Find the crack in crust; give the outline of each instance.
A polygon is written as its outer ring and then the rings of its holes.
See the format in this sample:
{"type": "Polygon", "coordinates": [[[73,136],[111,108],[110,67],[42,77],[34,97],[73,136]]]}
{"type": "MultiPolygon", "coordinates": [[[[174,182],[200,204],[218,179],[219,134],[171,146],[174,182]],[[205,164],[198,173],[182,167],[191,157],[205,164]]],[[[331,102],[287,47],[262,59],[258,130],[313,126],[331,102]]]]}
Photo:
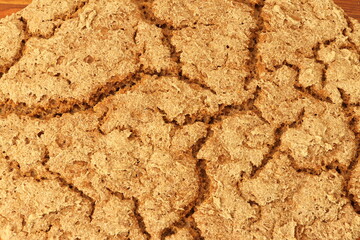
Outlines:
{"type": "MultiPolygon", "coordinates": [[[[39,176],[32,170],[23,174],[22,173],[23,177],[31,177],[37,181],[50,180],[55,180],[59,182],[60,186],[65,186],[71,191],[81,196],[81,198],[88,202],[90,207],[88,214],[89,222],[91,223],[93,219],[93,215],[95,211],[96,206],[96,202],[93,198],[86,194],[72,183],[68,182],[60,173],[56,172],[50,170],[47,163],[50,159],[49,152],[47,147],[45,147],[44,152],[42,156],[42,161],[41,163],[44,167],[46,172],[50,176],[39,176]]],[[[139,200],[135,197],[128,198],[124,196],[124,193],[116,192],[107,187],[105,188],[110,194],[115,196],[121,200],[129,200],[133,201],[134,205],[133,212],[135,218],[138,225],[138,227],[147,240],[151,239],[151,235],[147,232],[145,224],[143,218],[139,212],[139,200]]],[[[20,165],[14,161],[12,165],[8,167],[20,169],[20,165]]],[[[48,228],[45,232],[49,232],[52,227],[51,223],[48,228]]]]}
{"type": "MultiPolygon", "coordinates": [[[[28,106],[24,103],[15,103],[10,99],[0,105],[0,115],[4,117],[12,113],[19,115],[42,119],[47,119],[60,116],[66,113],[75,113],[89,110],[105,99],[116,94],[133,90],[141,81],[142,75],[175,76],[180,80],[188,83],[197,85],[216,94],[216,92],[209,87],[200,79],[191,79],[183,75],[181,68],[180,54],[171,41],[173,30],[179,30],[168,23],[155,17],[151,9],[153,0],[134,0],[142,14],[145,21],[162,29],[163,37],[163,44],[169,48],[172,61],[176,63],[176,68],[168,72],[151,72],[141,66],[140,70],[123,79],[116,76],[103,86],[99,87],[91,93],[89,99],[81,101],[70,99],[51,100],[48,106],[43,107],[35,106],[28,106]]],[[[187,116],[185,125],[201,122],[208,124],[207,135],[196,142],[190,150],[192,157],[197,160],[196,167],[199,186],[197,196],[189,205],[185,206],[180,218],[170,226],[161,231],[161,240],[176,233],[176,228],[188,228],[194,239],[200,240],[205,239],[192,216],[196,210],[210,195],[210,180],[206,171],[206,160],[197,158],[197,154],[212,134],[211,126],[222,121],[224,117],[243,110],[250,110],[257,114],[263,121],[267,122],[262,116],[262,112],[253,105],[261,90],[259,85],[252,97],[242,104],[221,106],[219,111],[212,115],[187,116]]],[[[251,40],[248,47],[250,56],[248,64],[250,73],[246,78],[244,87],[247,91],[247,86],[254,80],[259,79],[258,65],[260,60],[258,48],[259,36],[264,29],[264,21],[261,15],[266,0],[254,1],[244,1],[244,3],[254,8],[254,15],[256,19],[257,27],[252,30],[251,40]]],[[[358,162],[360,151],[360,136],[354,126],[355,119],[348,98],[343,90],[339,89],[343,102],[343,109],[349,118],[349,128],[354,132],[357,142],[357,153],[347,169],[332,165],[326,166],[327,170],[334,169],[344,176],[345,181],[344,190],[355,211],[360,215],[360,206],[349,192],[349,181],[351,173],[358,162]]],[[[294,128],[301,124],[304,113],[304,109],[299,115],[296,121],[290,124],[282,124],[274,130],[275,141],[263,159],[259,167],[253,167],[250,177],[256,177],[278,150],[281,144],[281,137],[287,128],[294,128]]],[[[45,149],[42,163],[49,174],[55,177],[63,186],[67,186],[70,190],[77,193],[90,204],[91,208],[89,215],[90,223],[96,206],[96,201],[72,184],[67,182],[60,174],[49,170],[47,163],[49,159],[49,151],[45,149]]],[[[296,81],[294,88],[305,96],[310,97],[323,102],[332,103],[330,98],[323,96],[311,87],[302,87],[299,82],[300,67],[285,62],[280,66],[274,66],[278,69],[285,65],[297,71],[296,81]]],[[[133,212],[136,218],[138,226],[147,239],[153,238],[147,230],[143,217],[139,214],[139,199],[132,197],[134,204],[133,212]]],[[[329,66],[319,59],[318,54],[321,42],[313,48],[315,61],[323,65],[322,84],[326,83],[326,71],[329,66]]],[[[26,20],[22,20],[27,37],[22,43],[21,51],[12,65],[4,73],[20,60],[24,53],[27,39],[34,36],[29,36],[26,20]]],[[[311,169],[302,169],[293,164],[292,166],[297,172],[304,172],[315,175],[321,174],[311,169]]],[[[180,126],[178,122],[168,120],[165,113],[160,109],[158,111],[162,112],[164,121],[175,126],[180,126]]],[[[61,19],[64,21],[75,16],[86,4],[80,7],[69,18],[61,19]]],[[[350,44],[360,52],[352,40],[348,37],[350,44]]],[[[99,120],[99,126],[106,115],[106,112],[99,120]]],[[[113,192],[111,193],[124,199],[123,195],[113,192]]],[[[349,29],[354,30],[349,19],[348,21],[349,29]]],[[[260,206],[254,201],[249,201],[251,205],[260,206]]],[[[328,40],[324,44],[330,44],[333,40],[328,40]]],[[[289,158],[294,163],[294,159],[290,154],[289,158]]],[[[296,229],[297,236],[301,230],[296,229]]],[[[347,33],[344,29],[344,37],[347,33]]],[[[50,225],[48,230],[52,229],[50,225]]]]}
{"type": "Polygon", "coordinates": [[[210,180],[207,174],[206,169],[206,163],[204,159],[198,159],[197,155],[208,139],[212,136],[213,132],[210,125],[207,130],[206,136],[198,140],[191,148],[191,154],[194,159],[197,159],[196,167],[196,171],[198,176],[198,184],[199,186],[197,196],[190,204],[184,207],[184,210],[179,220],[174,223],[169,227],[166,228],[161,231],[161,239],[164,240],[169,236],[176,233],[176,228],[184,228],[185,226],[191,229],[190,232],[195,239],[201,240],[205,238],[201,236],[201,230],[196,227],[196,223],[192,216],[195,212],[197,207],[209,197],[210,193],[210,180]]]}
{"type": "Polygon", "coordinates": [[[248,64],[249,75],[245,78],[244,90],[248,90],[248,85],[255,79],[259,80],[260,79],[258,70],[257,69],[258,64],[261,60],[261,56],[259,56],[258,43],[259,43],[260,33],[262,33],[265,28],[264,24],[264,20],[262,16],[262,10],[265,4],[265,0],[253,1],[245,0],[244,3],[254,9],[253,15],[256,20],[256,28],[252,29],[252,31],[248,48],[249,52],[249,56],[250,58],[248,64]]]}
{"type": "Polygon", "coordinates": [[[141,79],[142,72],[136,72],[138,73],[131,74],[127,77],[123,79],[117,76],[112,77],[105,85],[99,87],[91,93],[89,98],[87,100],[65,99],[55,99],[49,100],[48,106],[29,106],[25,103],[16,103],[9,99],[2,103],[0,103],[0,115],[4,117],[12,113],[14,113],[20,116],[28,116],[34,118],[43,119],[47,119],[55,117],[61,117],[63,114],[68,113],[74,114],[75,113],[89,110],[105,99],[118,93],[124,93],[133,89],[141,79]]]}
{"type": "MultiPolygon", "coordinates": [[[[299,82],[300,72],[301,68],[299,66],[292,64],[289,63],[285,61],[280,65],[278,65],[274,66],[275,69],[279,69],[284,66],[291,68],[297,72],[295,80],[294,89],[296,90],[306,97],[309,97],[314,99],[320,101],[328,103],[333,103],[329,96],[324,96],[324,95],[317,91],[311,86],[307,87],[303,87],[299,82]]],[[[324,69],[322,77],[322,83],[326,83],[326,70],[324,69]]],[[[273,70],[267,70],[271,72],[273,70]]]]}
{"type": "Polygon", "coordinates": [[[266,166],[269,161],[274,155],[278,150],[281,144],[281,138],[283,134],[288,126],[289,125],[282,124],[277,128],[276,128],[274,132],[275,140],[273,145],[271,146],[270,147],[268,153],[265,154],[262,160],[260,165],[258,167],[252,166],[252,170],[250,174],[250,178],[253,178],[257,176],[262,169],[266,166]]]}
{"type": "Polygon", "coordinates": [[[261,111],[253,104],[261,92],[261,88],[257,87],[251,97],[241,104],[237,105],[233,104],[227,105],[219,104],[219,110],[211,115],[207,114],[200,114],[202,113],[192,115],[186,114],[185,117],[185,121],[182,125],[175,120],[169,120],[166,115],[165,111],[159,108],[158,107],[158,111],[163,115],[163,119],[165,123],[172,124],[177,127],[189,125],[193,124],[197,122],[201,122],[210,125],[217,124],[223,121],[224,117],[230,116],[238,112],[245,111],[251,111],[255,113],[262,121],[267,122],[267,120],[263,118],[261,111]]]}
{"type": "Polygon", "coordinates": [[[352,39],[347,30],[350,29],[350,33],[353,33],[355,30],[353,23],[351,21],[350,17],[346,15],[343,16],[345,17],[348,27],[348,29],[345,29],[344,29],[342,34],[343,34],[344,37],[347,37],[348,42],[349,41],[351,48],[355,49],[359,56],[359,61],[360,59],[360,49],[355,43],[352,39]]]}
{"type": "MultiPolygon", "coordinates": [[[[311,86],[307,87],[303,87],[299,82],[300,72],[301,68],[299,66],[292,64],[289,63],[285,61],[284,60],[283,64],[274,66],[275,69],[279,69],[284,66],[291,68],[297,72],[295,80],[294,89],[298,91],[303,95],[306,97],[309,97],[314,99],[320,101],[328,103],[333,103],[330,97],[325,96],[321,94],[321,93],[317,91],[311,86]]],[[[325,67],[323,72],[322,79],[322,83],[326,83],[326,72],[325,67]]],[[[273,70],[267,70],[271,72],[273,70]]]]}
{"type": "MultiPolygon", "coordinates": [[[[96,202],[93,198],[86,194],[72,183],[68,182],[65,178],[61,176],[61,174],[50,170],[47,163],[50,159],[49,154],[47,147],[45,147],[41,163],[44,167],[47,173],[60,183],[61,186],[65,186],[69,188],[73,192],[77,193],[79,195],[85,200],[89,202],[90,208],[88,215],[89,221],[91,223],[93,219],[93,215],[95,211],[96,206],[96,202]]],[[[133,212],[135,218],[138,225],[138,227],[147,240],[151,239],[151,235],[146,231],[146,227],[143,218],[139,212],[139,201],[136,197],[126,198],[123,193],[113,191],[109,188],[105,189],[110,192],[110,194],[115,196],[122,200],[129,200],[133,201],[134,205],[133,212]]],[[[37,176],[33,171],[27,172],[29,173],[24,173],[24,177],[32,177],[37,181],[44,180],[48,180],[48,177],[43,177],[37,176]]],[[[47,233],[51,229],[52,225],[50,223],[47,233]]],[[[20,168],[19,163],[17,167],[20,168]]]]}
{"type": "MultiPolygon", "coordinates": [[[[174,44],[172,43],[173,31],[184,29],[190,26],[184,25],[180,27],[175,27],[169,23],[156,17],[152,10],[152,5],[155,0],[132,0],[138,7],[141,13],[142,19],[149,24],[154,25],[162,30],[163,37],[162,40],[163,45],[169,49],[170,53],[170,58],[172,62],[176,64],[174,68],[170,72],[160,73],[160,75],[165,75],[178,77],[179,80],[186,82],[190,84],[195,84],[202,88],[202,89],[211,91],[214,95],[216,92],[210,87],[201,79],[193,79],[188,77],[183,74],[182,69],[183,64],[180,60],[180,53],[176,48],[174,44]]],[[[212,24],[205,24],[205,26],[209,26],[212,24]]],[[[147,71],[146,69],[143,71],[147,71]]]]}
{"type": "Polygon", "coordinates": [[[24,55],[26,42],[27,40],[26,36],[27,34],[27,25],[26,20],[21,17],[20,19],[19,19],[22,24],[22,31],[25,35],[25,39],[24,37],[20,44],[20,48],[15,57],[14,58],[12,63],[6,65],[0,66],[0,81],[2,77],[2,76],[8,72],[17,62],[19,62],[23,55],[24,55]]]}
{"type": "MultiPolygon", "coordinates": [[[[45,147],[43,155],[41,164],[43,165],[46,171],[49,175],[54,177],[54,179],[58,181],[62,186],[66,186],[68,187],[70,191],[77,193],[79,195],[84,199],[89,202],[90,208],[90,210],[88,214],[88,217],[90,221],[91,222],[93,218],[93,214],[95,210],[96,202],[94,199],[87,195],[73,184],[66,181],[66,179],[61,176],[61,174],[50,170],[48,165],[47,164],[50,158],[48,149],[45,147]]],[[[41,179],[47,179],[46,177],[42,177],[41,179]]],[[[31,176],[34,177],[36,176],[31,176]]]]}
{"type": "MultiPolygon", "coordinates": [[[[167,23],[155,17],[151,10],[151,5],[154,0],[146,1],[134,0],[133,2],[137,5],[142,14],[143,20],[162,29],[163,36],[162,40],[164,45],[170,50],[170,58],[176,65],[175,69],[165,70],[158,72],[149,69],[145,69],[141,64],[139,70],[122,80],[117,76],[112,77],[107,83],[99,87],[89,94],[88,100],[64,99],[50,99],[46,106],[28,106],[23,102],[15,102],[9,98],[0,104],[0,116],[6,116],[12,113],[22,116],[28,116],[40,119],[46,119],[61,116],[66,113],[75,113],[85,111],[91,109],[104,99],[120,92],[124,92],[128,91],[141,80],[141,76],[144,74],[152,76],[161,76],[176,77],[180,80],[192,85],[193,84],[197,85],[203,89],[208,90],[215,94],[217,93],[199,79],[191,79],[183,75],[181,69],[183,64],[180,61],[180,54],[171,42],[172,32],[175,28],[167,23]]],[[[6,69],[5,73],[20,60],[24,54],[26,47],[26,43],[30,38],[39,36],[32,36],[28,30],[27,21],[21,17],[20,19],[23,23],[23,30],[25,33],[25,37],[22,43],[22,47],[20,52],[13,64],[6,69]]],[[[77,7],[73,13],[58,17],[64,21],[76,17],[79,11],[84,8],[88,1],[85,1],[81,6],[77,7]]],[[[51,38],[54,34],[46,38],[51,38]]],[[[134,37],[136,37],[136,31],[134,37]]],[[[56,28],[61,27],[61,25],[56,28]]]]}
{"type": "MultiPolygon", "coordinates": [[[[313,49],[314,57],[315,61],[320,64],[323,65],[322,73],[322,77],[321,82],[322,87],[324,87],[326,83],[326,77],[327,71],[329,67],[329,64],[325,63],[324,61],[320,59],[319,55],[319,51],[321,46],[321,43],[318,43],[313,49]]],[[[331,43],[336,41],[336,39],[332,39],[324,42],[324,45],[327,46],[331,44],[331,43]]]]}
{"type": "Polygon", "coordinates": [[[63,22],[57,25],[54,25],[52,30],[51,34],[47,35],[42,35],[41,33],[37,34],[34,34],[30,33],[27,22],[22,16],[21,18],[25,25],[26,41],[31,38],[34,37],[48,39],[54,36],[57,29],[61,27],[62,23],[67,20],[73,19],[77,17],[78,17],[79,12],[88,4],[90,0],[82,0],[79,5],[75,7],[73,11],[67,12],[54,17],[51,21],[55,21],[60,20],[63,22]]]}
{"type": "Polygon", "coordinates": [[[304,173],[317,176],[320,176],[322,172],[327,171],[334,170],[341,175],[342,175],[345,170],[346,172],[346,170],[343,166],[338,164],[339,163],[332,163],[328,165],[325,166],[324,169],[316,169],[299,167],[295,162],[295,158],[290,154],[287,155],[291,162],[291,164],[290,166],[299,173],[304,173]]]}
{"type": "MultiPolygon", "coordinates": [[[[162,40],[163,45],[169,49],[170,53],[170,58],[172,62],[176,64],[174,68],[169,72],[151,73],[152,74],[172,76],[178,77],[179,80],[186,82],[190,84],[195,84],[202,88],[202,89],[211,91],[214,95],[217,92],[210,87],[201,79],[196,79],[190,78],[184,75],[182,69],[183,64],[180,59],[181,52],[177,50],[175,45],[172,43],[173,31],[191,27],[187,25],[183,25],[179,27],[176,27],[166,21],[162,20],[155,16],[152,10],[152,5],[155,0],[132,0],[138,7],[141,13],[142,19],[149,24],[154,25],[162,30],[163,37],[162,40]]],[[[198,24],[201,25],[207,26],[211,26],[214,24],[198,24]]],[[[146,68],[144,71],[148,71],[146,68]]]]}
{"type": "Polygon", "coordinates": [[[107,187],[106,188],[110,193],[110,194],[115,196],[119,198],[121,200],[129,200],[133,201],[134,205],[133,212],[135,218],[138,225],[138,227],[142,233],[145,237],[145,239],[150,240],[152,237],[150,233],[146,230],[146,226],[144,222],[144,218],[142,216],[139,211],[139,202],[138,198],[134,197],[134,196],[130,198],[125,196],[123,193],[117,192],[114,191],[107,187]]]}
{"type": "Polygon", "coordinates": [[[345,114],[348,118],[348,122],[349,128],[354,134],[356,138],[356,145],[357,147],[355,156],[354,156],[349,165],[347,169],[342,170],[342,175],[344,178],[345,182],[344,187],[344,191],[346,196],[349,200],[353,208],[356,213],[360,214],[360,203],[355,200],[353,195],[349,193],[350,188],[349,183],[351,176],[352,172],[356,166],[359,162],[360,152],[360,132],[358,132],[355,126],[355,125],[358,120],[354,115],[354,113],[352,109],[352,107],[349,103],[350,98],[349,97],[345,92],[343,89],[338,88],[340,94],[343,101],[342,106],[342,108],[345,114]]]}
{"type": "MultiPolygon", "coordinates": [[[[98,89],[92,94],[88,101],[73,101],[69,100],[55,101],[51,107],[27,107],[25,103],[13,103],[10,99],[0,107],[2,115],[7,115],[13,112],[19,115],[26,115],[37,118],[44,119],[59,116],[65,113],[74,113],[89,110],[105,98],[115,94],[120,91],[128,91],[136,84],[133,79],[140,80],[139,73],[149,71],[141,68],[139,72],[131,75],[124,81],[113,81],[98,89]]],[[[196,222],[192,219],[192,215],[196,210],[196,206],[198,206],[208,197],[209,191],[209,179],[206,173],[206,162],[202,159],[198,159],[196,169],[198,173],[199,183],[198,197],[186,208],[180,220],[162,231],[162,239],[174,233],[174,227],[186,224],[192,229],[192,233],[196,239],[203,239],[201,232],[196,226],[196,222]]],[[[147,2],[139,1],[135,1],[138,5],[140,9],[144,11],[143,18],[148,22],[161,28],[164,36],[163,41],[164,45],[170,49],[171,54],[171,58],[176,64],[175,72],[177,73],[178,79],[189,83],[190,84],[195,84],[216,94],[217,93],[200,80],[194,79],[190,79],[182,74],[180,56],[175,47],[171,42],[172,32],[175,28],[160,20],[155,18],[150,10],[152,1],[147,2]]],[[[253,110],[261,117],[261,112],[255,108],[253,104],[261,87],[257,87],[253,97],[242,105],[236,106],[232,105],[222,106],[220,111],[213,116],[192,117],[188,116],[188,125],[197,121],[205,122],[211,125],[221,121],[223,117],[229,115],[234,111],[239,111],[247,109],[253,110]]],[[[259,34],[264,27],[254,28],[252,39],[249,46],[250,55],[249,68],[250,73],[246,81],[245,87],[254,78],[259,78],[256,66],[257,66],[258,56],[257,46],[259,34]]],[[[147,231],[143,219],[137,211],[139,203],[137,199],[133,199],[135,206],[134,212],[142,232],[150,239],[151,237],[147,231]]],[[[207,136],[196,143],[192,149],[192,154],[195,159],[197,154],[212,132],[209,127],[207,136]]],[[[254,12],[257,18],[258,25],[263,25],[263,21],[260,16],[264,1],[259,4],[253,4],[255,9],[254,12]]],[[[172,76],[174,73],[151,73],[150,74],[159,76],[168,75],[172,76]]],[[[90,201],[93,208],[90,219],[94,211],[95,202],[90,201]]],[[[58,179],[66,184],[60,175],[58,179]]],[[[164,117],[165,122],[169,122],[165,116],[164,117]]],[[[48,159],[43,162],[45,166],[48,159]]],[[[179,125],[175,121],[174,125],[179,125]]]]}
{"type": "Polygon", "coordinates": [[[177,29],[165,21],[162,20],[156,17],[152,10],[152,5],[154,1],[155,0],[133,0],[133,4],[134,2],[138,7],[139,11],[141,12],[141,16],[143,20],[151,25],[155,25],[158,28],[162,29],[163,39],[162,37],[162,42],[170,51],[170,57],[172,61],[176,63],[176,69],[174,69],[174,72],[178,75],[181,71],[181,67],[182,65],[180,61],[180,53],[177,51],[175,46],[171,43],[171,39],[173,35],[172,31],[177,29]]]}
{"type": "MultiPolygon", "coordinates": [[[[89,2],[91,0],[84,0],[79,4],[81,5],[76,6],[74,10],[72,12],[63,14],[64,15],[56,16],[53,20],[53,21],[60,20],[64,21],[78,17],[79,12],[81,12],[86,6],[89,2]]],[[[38,36],[37,37],[48,39],[52,37],[55,33],[57,29],[61,27],[62,23],[61,22],[58,26],[54,26],[52,34],[48,36],[44,36],[40,35],[38,36]]],[[[32,36],[34,35],[30,35],[32,36]]],[[[36,36],[34,36],[35,38],[36,36]]]]}
{"type": "MultiPolygon", "coordinates": [[[[58,26],[55,26],[55,24],[51,35],[48,36],[36,35],[30,33],[27,21],[24,17],[20,16],[18,19],[23,25],[22,30],[24,34],[24,37],[22,41],[21,40],[21,45],[20,49],[18,53],[15,57],[13,62],[7,66],[4,66],[0,68],[0,81],[2,77],[2,76],[8,72],[15,64],[19,62],[24,55],[26,49],[26,45],[27,41],[31,38],[40,38],[49,39],[55,35],[56,29],[60,28],[62,24],[61,22],[58,26]]],[[[88,4],[89,0],[85,0],[85,1],[80,3],[80,5],[75,8],[73,12],[67,13],[62,14],[64,15],[56,16],[53,20],[53,21],[60,20],[64,21],[75,18],[77,17],[79,12],[88,4]]]]}
{"type": "Polygon", "coordinates": [[[134,203],[134,207],[133,211],[138,224],[138,226],[141,231],[145,236],[147,240],[151,239],[151,235],[147,232],[145,223],[144,222],[143,218],[139,212],[138,210],[139,208],[139,200],[137,198],[133,197],[132,198],[132,199],[134,203]]]}

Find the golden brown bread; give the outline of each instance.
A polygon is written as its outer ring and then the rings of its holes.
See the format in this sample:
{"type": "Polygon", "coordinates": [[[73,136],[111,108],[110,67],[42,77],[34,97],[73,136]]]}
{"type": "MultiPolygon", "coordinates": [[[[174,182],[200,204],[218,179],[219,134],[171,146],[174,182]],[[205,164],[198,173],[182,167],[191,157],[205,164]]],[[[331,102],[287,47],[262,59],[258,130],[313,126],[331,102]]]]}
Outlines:
{"type": "Polygon", "coordinates": [[[354,240],[360,238],[360,165],[359,161],[360,71],[360,23],[346,16],[331,0],[181,0],[35,0],[27,8],[0,21],[0,239],[159,239],[173,240],[202,239],[299,239],[339,239],[354,240]]]}

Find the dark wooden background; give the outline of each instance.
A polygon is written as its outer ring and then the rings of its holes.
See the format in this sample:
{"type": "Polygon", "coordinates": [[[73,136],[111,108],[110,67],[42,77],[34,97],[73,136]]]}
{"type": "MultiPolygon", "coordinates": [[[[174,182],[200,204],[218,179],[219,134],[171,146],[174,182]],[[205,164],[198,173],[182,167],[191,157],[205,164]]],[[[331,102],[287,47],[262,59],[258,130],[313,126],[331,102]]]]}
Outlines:
{"type": "Polygon", "coordinates": [[[336,3],[345,10],[345,12],[352,17],[358,19],[360,22],[360,0],[334,0],[335,2],[336,3]]]}
{"type": "MultiPolygon", "coordinates": [[[[30,0],[0,0],[0,18],[10,14],[18,11],[23,8],[32,1],[30,0]]],[[[337,4],[343,8],[349,15],[359,20],[360,22],[360,0],[334,0],[337,4]]]]}
{"type": "Polygon", "coordinates": [[[28,5],[31,1],[32,0],[0,0],[0,18],[4,17],[20,10],[28,5]]]}

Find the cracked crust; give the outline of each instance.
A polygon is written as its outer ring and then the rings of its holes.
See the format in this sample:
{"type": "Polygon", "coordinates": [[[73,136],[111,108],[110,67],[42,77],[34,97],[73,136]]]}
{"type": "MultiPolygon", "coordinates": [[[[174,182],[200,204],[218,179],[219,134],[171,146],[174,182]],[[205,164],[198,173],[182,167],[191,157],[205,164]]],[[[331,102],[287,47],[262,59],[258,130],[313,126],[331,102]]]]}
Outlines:
{"type": "Polygon", "coordinates": [[[126,240],[229,239],[290,239],[294,240],[337,239],[356,240],[360,238],[360,124],[360,88],[358,81],[360,70],[360,23],[346,16],[331,0],[311,1],[285,0],[214,0],[208,1],[186,0],[76,0],[35,0],[29,6],[15,15],[0,20],[0,181],[0,239],[121,239],[126,240]]]}
{"type": "Polygon", "coordinates": [[[0,43],[0,71],[1,75],[8,70],[13,63],[14,62],[21,57],[21,50],[23,46],[24,33],[23,29],[24,25],[21,21],[13,16],[0,20],[0,33],[2,37],[0,43]]]}

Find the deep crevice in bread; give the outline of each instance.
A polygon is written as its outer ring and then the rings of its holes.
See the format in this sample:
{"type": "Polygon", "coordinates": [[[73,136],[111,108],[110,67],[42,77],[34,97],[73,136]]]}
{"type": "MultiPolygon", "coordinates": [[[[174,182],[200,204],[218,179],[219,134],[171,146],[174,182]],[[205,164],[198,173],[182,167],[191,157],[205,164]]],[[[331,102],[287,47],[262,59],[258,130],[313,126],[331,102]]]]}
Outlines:
{"type": "MultiPolygon", "coordinates": [[[[152,72],[148,69],[141,68],[138,72],[132,74],[124,79],[112,79],[103,86],[96,89],[86,101],[64,99],[60,100],[50,100],[49,106],[39,107],[27,106],[26,103],[14,103],[10,100],[0,105],[0,115],[6,116],[11,113],[42,119],[60,116],[65,113],[75,113],[89,110],[105,99],[119,93],[130,91],[141,81],[142,75],[166,76],[175,77],[190,84],[194,84],[215,94],[217,93],[199,79],[191,79],[183,74],[180,58],[180,53],[172,43],[173,32],[178,30],[169,24],[155,17],[151,10],[152,1],[141,1],[135,0],[143,14],[145,20],[161,29],[164,36],[163,44],[169,48],[172,61],[176,63],[176,68],[169,71],[152,72]]],[[[192,149],[192,155],[197,160],[196,167],[199,187],[196,199],[186,206],[178,221],[163,230],[161,234],[162,239],[175,234],[179,228],[187,228],[195,239],[204,239],[193,217],[199,206],[210,196],[210,180],[206,170],[206,159],[197,159],[196,155],[211,135],[211,126],[220,123],[227,116],[244,111],[252,111],[264,121],[268,123],[259,109],[253,104],[262,88],[258,86],[252,97],[240,105],[221,105],[218,112],[214,114],[198,113],[192,116],[187,115],[185,125],[201,122],[209,125],[207,137],[199,139],[192,149]]],[[[265,1],[252,1],[246,3],[255,8],[255,14],[257,21],[257,28],[252,30],[252,36],[248,47],[250,54],[249,69],[250,73],[246,79],[245,90],[253,79],[259,79],[258,65],[260,58],[257,47],[260,33],[264,30],[264,21],[261,17],[261,11],[265,1]]],[[[303,172],[314,175],[319,175],[322,171],[335,170],[346,179],[345,193],[356,212],[360,214],[360,208],[353,195],[349,193],[348,182],[352,171],[358,162],[360,147],[358,134],[353,126],[355,118],[350,116],[349,126],[355,133],[358,145],[357,154],[351,162],[349,168],[345,169],[335,163],[325,166],[325,169],[318,170],[301,168],[295,165],[291,166],[299,172],[303,172]]],[[[259,167],[254,166],[250,177],[256,177],[280,147],[282,135],[287,127],[291,128],[301,125],[304,114],[303,110],[296,120],[288,125],[282,124],[275,131],[275,141],[263,159],[259,167]]],[[[285,65],[295,70],[297,74],[296,82],[294,88],[306,96],[328,103],[332,103],[331,99],[312,87],[304,87],[299,84],[300,67],[284,62],[284,64],[275,68],[285,65]]],[[[67,182],[58,174],[47,170],[61,182],[90,202],[92,211],[88,214],[91,222],[95,207],[95,201],[71,184],[67,182]]],[[[147,231],[144,220],[138,210],[140,204],[138,199],[132,198],[134,205],[134,213],[140,229],[148,240],[152,237],[147,231]]],[[[326,83],[326,71],[328,66],[316,56],[321,43],[318,43],[313,49],[316,62],[324,65],[322,77],[322,83],[326,83]]],[[[181,126],[177,121],[168,119],[165,111],[158,109],[166,123],[181,126]]],[[[46,166],[49,159],[49,153],[45,150],[42,164],[46,166]]],[[[346,112],[352,104],[344,100],[343,106],[346,112]]],[[[255,201],[248,201],[249,205],[260,207],[255,201]]],[[[107,111],[99,119],[100,124],[106,116],[107,111]]],[[[341,91],[343,99],[346,92],[341,91]]],[[[25,41],[24,45],[21,51],[25,51],[25,41]]],[[[357,46],[353,42],[351,47],[357,46]]]]}
{"type": "Polygon", "coordinates": [[[48,175],[49,176],[38,176],[36,172],[32,171],[28,173],[24,173],[24,176],[30,174],[29,177],[31,177],[38,181],[43,180],[48,180],[50,175],[52,179],[57,180],[61,186],[66,186],[70,191],[74,192],[79,195],[86,201],[89,203],[89,207],[90,209],[88,213],[88,217],[90,222],[92,221],[96,205],[96,201],[93,198],[86,194],[72,183],[68,182],[60,173],[50,170],[50,169],[47,163],[50,160],[49,151],[45,145],[45,148],[41,158],[41,163],[45,170],[48,175]]]}
{"type": "Polygon", "coordinates": [[[124,93],[134,88],[141,79],[141,73],[135,73],[128,76],[124,78],[117,76],[112,77],[105,85],[99,87],[92,92],[86,100],[68,99],[49,99],[47,105],[43,106],[29,106],[25,103],[16,103],[9,99],[2,103],[0,103],[0,116],[5,117],[10,114],[14,113],[20,116],[28,116],[33,118],[42,119],[48,119],[54,117],[60,117],[66,113],[72,113],[72,114],[83,111],[86,111],[92,108],[107,97],[114,95],[120,92],[124,93]]]}
{"type": "Polygon", "coordinates": [[[275,137],[274,142],[272,146],[270,146],[268,151],[264,156],[262,160],[260,165],[256,167],[254,165],[250,174],[250,178],[253,178],[257,176],[260,172],[267,164],[269,161],[278,150],[281,144],[281,138],[285,130],[288,126],[284,124],[281,124],[279,127],[274,130],[274,135],[275,137]]]}
{"type": "Polygon", "coordinates": [[[344,170],[341,175],[342,175],[345,181],[344,187],[344,191],[351,204],[353,208],[356,213],[360,214],[360,203],[358,202],[354,199],[354,195],[350,193],[350,188],[349,184],[352,172],[357,165],[359,164],[360,152],[360,133],[357,129],[355,125],[358,120],[354,115],[352,107],[350,104],[350,98],[345,92],[343,89],[338,88],[340,94],[343,101],[342,107],[345,114],[348,119],[348,123],[349,129],[353,132],[355,136],[356,146],[357,146],[355,154],[350,163],[347,169],[344,170]]]}
{"type": "MultiPolygon", "coordinates": [[[[49,35],[43,35],[39,33],[34,34],[30,33],[27,21],[24,17],[21,16],[21,14],[16,14],[19,16],[18,19],[22,24],[22,31],[24,35],[24,37],[20,44],[21,44],[20,48],[13,60],[12,63],[4,66],[0,66],[0,79],[1,79],[3,75],[7,73],[15,64],[19,62],[24,55],[26,50],[26,44],[29,39],[34,37],[37,38],[41,38],[48,39],[54,36],[56,29],[60,28],[61,27],[61,23],[58,25],[54,25],[53,32],[49,35]]],[[[77,17],[79,12],[84,8],[89,1],[90,0],[83,0],[83,1],[71,11],[55,17],[52,21],[60,20],[64,21],[77,17]]]]}
{"type": "Polygon", "coordinates": [[[251,7],[254,11],[253,14],[256,21],[256,26],[255,28],[251,30],[251,33],[250,40],[248,48],[249,52],[249,60],[247,65],[248,67],[249,74],[245,79],[244,90],[248,90],[248,85],[255,79],[260,79],[258,68],[259,64],[261,61],[261,56],[259,55],[258,44],[260,41],[260,35],[264,30],[265,28],[264,24],[264,20],[262,16],[262,10],[265,4],[265,0],[259,0],[255,2],[249,1],[244,1],[244,3],[251,7]]]}
{"type": "Polygon", "coordinates": [[[201,240],[205,238],[201,236],[201,231],[196,227],[196,223],[193,218],[190,225],[189,220],[195,212],[197,207],[201,205],[210,195],[210,180],[207,174],[206,169],[206,161],[203,159],[198,159],[197,156],[198,153],[209,138],[212,136],[213,132],[210,125],[207,130],[207,133],[205,137],[201,138],[192,146],[191,150],[191,154],[194,159],[197,159],[196,167],[196,171],[198,178],[198,190],[196,198],[188,205],[183,208],[185,209],[181,215],[180,219],[174,223],[170,226],[166,228],[161,231],[161,239],[163,240],[167,239],[165,238],[176,233],[176,228],[182,228],[186,226],[193,230],[189,232],[193,235],[194,239],[198,239],[201,240]]]}
{"type": "Polygon", "coordinates": [[[147,240],[151,239],[151,235],[149,233],[146,229],[146,225],[145,225],[143,217],[141,215],[138,210],[139,208],[139,200],[137,198],[133,197],[132,198],[132,199],[134,203],[134,214],[138,224],[138,226],[141,231],[145,236],[147,240]]]}

